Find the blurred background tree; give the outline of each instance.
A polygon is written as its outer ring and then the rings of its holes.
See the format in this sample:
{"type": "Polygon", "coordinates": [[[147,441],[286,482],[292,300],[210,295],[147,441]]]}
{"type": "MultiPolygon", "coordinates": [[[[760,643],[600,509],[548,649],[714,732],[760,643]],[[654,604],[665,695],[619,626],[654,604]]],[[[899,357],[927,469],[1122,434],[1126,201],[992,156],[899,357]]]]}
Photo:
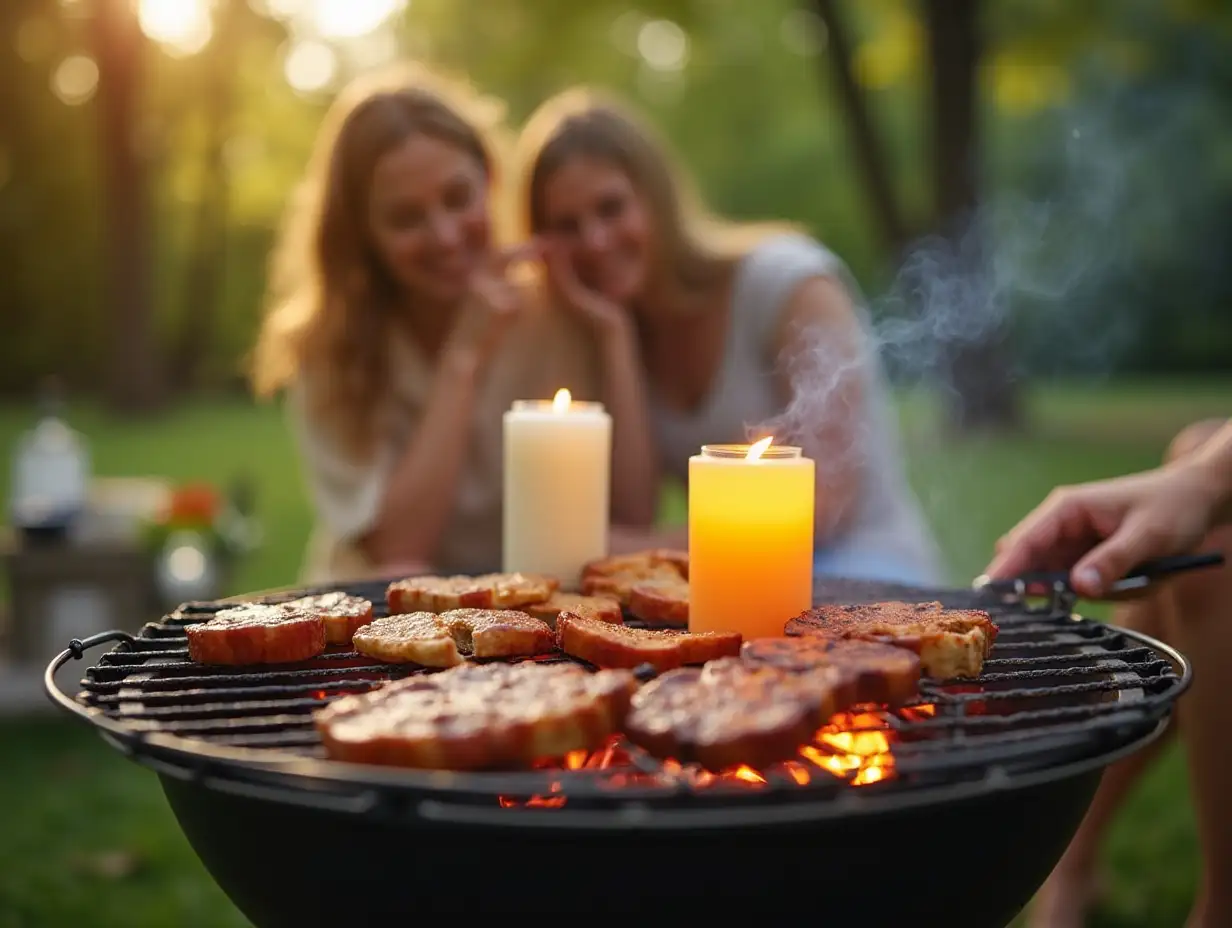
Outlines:
{"type": "Polygon", "coordinates": [[[330,95],[356,71],[412,55],[463,73],[503,102],[514,126],[545,96],[576,82],[604,84],[634,97],[664,127],[716,208],[735,217],[780,217],[800,221],[847,260],[868,293],[875,318],[901,321],[898,374],[949,387],[954,422],[966,426],[1017,421],[1015,384],[1033,373],[1105,376],[1115,371],[1226,370],[1232,362],[1232,272],[1224,251],[1232,221],[1232,8],[1216,0],[1004,0],[862,0],[472,0],[6,0],[0,7],[0,142],[0,298],[6,336],[0,343],[0,392],[24,395],[53,370],[81,392],[104,389],[119,410],[153,409],[188,390],[242,388],[242,363],[259,322],[267,249],[330,95]]]}

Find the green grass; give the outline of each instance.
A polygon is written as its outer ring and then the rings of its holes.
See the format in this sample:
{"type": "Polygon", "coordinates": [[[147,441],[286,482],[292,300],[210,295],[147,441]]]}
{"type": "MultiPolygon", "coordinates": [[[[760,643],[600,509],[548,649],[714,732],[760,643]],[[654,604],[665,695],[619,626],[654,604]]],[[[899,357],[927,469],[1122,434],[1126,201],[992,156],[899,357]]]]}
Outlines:
{"type": "MultiPolygon", "coordinates": [[[[86,729],[55,719],[0,722],[0,899],[0,928],[70,924],[84,926],[244,925],[244,921],[209,878],[178,829],[153,775],[121,757],[86,729]]],[[[1154,465],[1174,432],[1196,418],[1229,414],[1232,386],[1221,382],[1143,383],[1086,388],[1052,386],[1030,394],[1031,429],[1027,435],[958,441],[941,436],[934,403],[924,396],[909,396],[901,407],[912,481],[946,554],[952,581],[965,584],[985,567],[994,540],[1057,484],[1100,478],[1154,465]]],[[[255,483],[266,541],[238,570],[231,583],[235,593],[295,583],[311,519],[293,450],[279,409],[230,400],[199,400],[156,420],[122,423],[90,405],[75,406],[71,421],[90,438],[95,472],[104,475],[152,475],[223,482],[244,473],[255,483]]],[[[1105,854],[1111,890],[1095,924],[1107,928],[1182,925],[1195,887],[1197,858],[1183,759],[1174,748],[1146,777],[1113,830],[1105,854]]],[[[8,448],[33,418],[29,407],[0,407],[0,479],[7,488],[8,448]]],[[[668,496],[670,507],[678,517],[682,500],[668,496]]]]}

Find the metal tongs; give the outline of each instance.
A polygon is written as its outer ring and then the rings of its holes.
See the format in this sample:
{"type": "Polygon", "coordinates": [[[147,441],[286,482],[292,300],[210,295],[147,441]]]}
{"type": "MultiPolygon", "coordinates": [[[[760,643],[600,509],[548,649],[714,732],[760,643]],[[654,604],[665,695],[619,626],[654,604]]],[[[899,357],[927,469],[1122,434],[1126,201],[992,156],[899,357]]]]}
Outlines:
{"type": "MultiPolygon", "coordinates": [[[[1225,556],[1217,551],[1197,554],[1165,557],[1143,562],[1133,568],[1124,577],[1110,585],[1103,599],[1112,600],[1131,598],[1145,591],[1155,583],[1183,572],[1224,565],[1225,556]]],[[[1073,589],[1068,571],[1037,571],[1002,580],[993,580],[986,575],[978,576],[973,583],[973,589],[1007,597],[1022,598],[1033,595],[1076,600],[1079,596],[1073,589]]]]}

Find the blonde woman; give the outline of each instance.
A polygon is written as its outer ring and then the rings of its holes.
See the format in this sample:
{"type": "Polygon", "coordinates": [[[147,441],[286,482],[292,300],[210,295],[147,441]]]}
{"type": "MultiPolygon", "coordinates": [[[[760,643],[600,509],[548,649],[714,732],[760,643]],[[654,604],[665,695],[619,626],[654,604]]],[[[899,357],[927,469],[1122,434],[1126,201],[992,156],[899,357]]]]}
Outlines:
{"type": "MultiPolygon", "coordinates": [[[[469,88],[413,67],[359,82],[340,97],[327,117],[302,186],[287,219],[273,269],[270,308],[255,352],[254,385],[260,396],[288,389],[289,408],[316,517],[304,572],[307,582],[323,582],[393,570],[417,568],[474,573],[501,568],[501,415],[515,399],[550,398],[557,388],[568,387],[578,398],[600,398],[589,374],[594,364],[591,334],[575,320],[544,308],[511,273],[526,253],[502,247],[497,209],[500,175],[499,128],[487,103],[469,88]]],[[[618,460],[615,516],[622,518],[618,460]]]]}
{"type": "Polygon", "coordinates": [[[685,179],[673,167],[666,147],[626,106],[581,88],[548,101],[528,121],[519,144],[520,200],[525,231],[542,244],[548,286],[556,301],[586,323],[602,346],[600,372],[609,395],[621,398],[614,412],[646,452],[649,466],[636,474],[637,523],[624,526],[618,547],[685,543],[685,532],[659,533],[650,530],[653,505],[663,473],[686,479],[688,458],[704,444],[746,441],[752,428],[802,441],[819,466],[816,566],[821,574],[926,584],[940,579],[934,545],[902,473],[878,367],[863,325],[858,292],[842,261],[819,243],[787,227],[722,223],[706,215],[685,179]]]}

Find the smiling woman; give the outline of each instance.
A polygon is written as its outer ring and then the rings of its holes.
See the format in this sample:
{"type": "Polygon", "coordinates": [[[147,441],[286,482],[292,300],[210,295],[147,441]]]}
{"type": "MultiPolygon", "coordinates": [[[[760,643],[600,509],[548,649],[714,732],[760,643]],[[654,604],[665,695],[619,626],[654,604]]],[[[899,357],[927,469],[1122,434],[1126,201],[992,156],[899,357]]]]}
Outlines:
{"type": "Polygon", "coordinates": [[[259,394],[286,388],[318,522],[305,572],[310,583],[428,564],[453,572],[480,573],[498,569],[501,561],[502,415],[516,400],[546,398],[563,386],[581,400],[592,396],[587,333],[568,317],[542,308],[512,275],[521,253],[503,248],[493,197],[499,177],[499,126],[490,122],[491,106],[469,88],[414,67],[363,79],[341,95],[328,115],[302,188],[293,200],[273,268],[270,310],[256,350],[254,380],[259,394]]]}
{"type": "Polygon", "coordinates": [[[704,444],[746,442],[750,431],[799,445],[816,463],[815,570],[852,577],[914,583],[934,582],[940,572],[933,541],[903,473],[882,370],[871,341],[857,286],[842,260],[819,243],[785,225],[729,223],[707,213],[686,174],[677,168],[666,144],[626,106],[601,94],[576,88],[548,101],[529,119],[521,137],[521,211],[526,230],[543,241],[548,289],[564,309],[586,321],[601,342],[605,405],[613,412],[615,458],[631,462],[620,469],[635,474],[639,521],[627,537],[630,547],[682,547],[685,533],[647,532],[658,467],[684,481],[690,480],[690,460],[704,444]]]}

